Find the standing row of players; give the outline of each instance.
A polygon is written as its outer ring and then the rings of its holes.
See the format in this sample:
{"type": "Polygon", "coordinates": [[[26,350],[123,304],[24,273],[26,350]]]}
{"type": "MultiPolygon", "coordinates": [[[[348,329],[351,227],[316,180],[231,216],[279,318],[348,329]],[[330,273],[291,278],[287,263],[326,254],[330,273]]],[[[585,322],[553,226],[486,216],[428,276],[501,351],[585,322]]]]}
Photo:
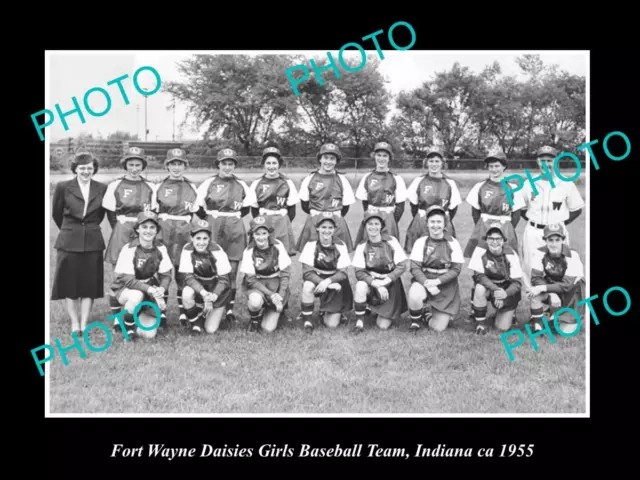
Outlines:
{"type": "MultiPolygon", "coordinates": [[[[574,183],[560,183],[553,189],[537,185],[543,196],[527,192],[526,188],[517,192],[511,207],[500,182],[508,162],[503,152],[493,152],[485,158],[490,177],[474,186],[467,198],[476,225],[463,254],[452,222],[462,201],[455,181],[442,173],[443,155],[437,148],[427,154],[428,173],[415,179],[408,188],[400,176],[388,171],[393,152],[387,142],[375,145],[375,170],[364,175],[354,193],[345,176],[336,170],[342,155],[334,144],[323,144],[318,154],[319,168],[305,177],[298,192],[292,181],[279,172],[283,159],[276,147],[263,150],[264,175],[249,185],[234,175],[238,160],[232,149],[221,149],[215,161],[218,172],[197,187],[182,175],[189,162],[183,149],[169,150],[165,163],[171,175],[158,184],[149,183],[139,175],[147,167],[143,151],[133,146],[121,161],[128,174],[108,185],[102,202],[113,228],[105,259],[114,265],[115,278],[110,299],[114,313],[124,306],[128,311],[149,295],[165,307],[168,289],[166,277],[159,278],[171,264],[177,284],[181,320],[190,321],[195,330],[203,329],[192,320],[213,317],[206,330],[215,331],[223,314],[232,321],[239,263],[249,290],[249,308],[254,328],[260,315],[263,328],[272,330],[287,303],[289,287],[283,267],[298,252],[305,268],[302,295],[302,314],[306,328],[313,328],[310,319],[314,297],[340,296],[340,301],[321,300],[320,310],[334,315],[325,322],[336,325],[348,305],[335,312],[326,310],[328,304],[349,303],[350,288],[345,288],[345,255],[334,255],[334,263],[328,262],[319,233],[328,229],[324,240],[350,254],[355,247],[345,219],[350,206],[361,199],[366,214],[357,232],[353,264],[358,279],[353,296],[356,315],[356,331],[361,330],[366,308],[378,314],[378,324],[382,329],[407,309],[399,277],[405,269],[402,257],[411,251],[411,261],[421,262],[423,278],[415,272],[408,305],[414,330],[422,320],[440,331],[459,312],[459,295],[454,286],[465,258],[473,257],[469,266],[482,276],[474,277],[473,310],[480,334],[485,331],[486,301],[489,297],[499,311],[496,319],[499,329],[511,321],[520,297],[520,282],[525,283],[527,296],[546,299],[557,309],[559,290],[541,286],[556,283],[579,285],[581,263],[576,252],[569,249],[566,225],[578,215],[584,204],[574,183]],[[218,276],[216,255],[209,254],[208,267],[196,273],[205,262],[197,252],[198,235],[208,237],[206,251],[221,251],[229,264],[228,286],[212,291],[198,287],[218,276]],[[148,241],[142,245],[141,228],[156,228],[159,258],[149,263],[148,241]],[[414,216],[407,230],[404,249],[400,248],[398,224],[408,198],[414,216]],[[521,273],[515,227],[526,210],[527,225],[523,240],[524,267],[521,273]],[[308,217],[296,243],[291,226],[298,201],[308,217]],[[257,238],[268,232],[266,248],[275,248],[282,265],[260,253],[257,238]],[[532,267],[541,260],[543,278],[532,277],[532,267]],[[250,212],[254,218],[248,233],[242,218],[250,212]],[[558,253],[550,244],[558,239],[565,245],[558,253]],[[204,221],[195,232],[196,217],[204,221]],[[189,278],[196,289],[189,286],[185,274],[193,274],[189,278]],[[146,278],[144,286],[131,282],[146,278]],[[422,309],[425,300],[431,311],[422,309]],[[381,230],[371,239],[376,227],[381,230]],[[264,276],[269,268],[277,270],[264,276]]],[[[539,162],[552,162],[557,152],[545,146],[539,153],[539,162]]],[[[537,303],[532,301],[532,321],[534,329],[540,329],[537,303]]]]}

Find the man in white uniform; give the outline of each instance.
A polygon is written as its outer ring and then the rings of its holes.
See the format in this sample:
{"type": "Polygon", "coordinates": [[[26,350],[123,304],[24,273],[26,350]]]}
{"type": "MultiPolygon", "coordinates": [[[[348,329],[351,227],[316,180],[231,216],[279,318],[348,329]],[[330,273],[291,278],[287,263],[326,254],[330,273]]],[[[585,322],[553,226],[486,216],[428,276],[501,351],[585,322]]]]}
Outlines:
{"type": "Polygon", "coordinates": [[[560,224],[564,228],[565,242],[569,246],[569,234],[566,226],[581,214],[585,204],[574,182],[566,182],[554,175],[553,163],[558,154],[555,148],[548,146],[542,146],[537,153],[537,162],[544,177],[535,180],[536,195],[530,181],[526,181],[520,192],[526,208],[521,210],[521,215],[527,222],[522,238],[522,254],[523,278],[527,291],[531,286],[530,279],[532,258],[536,250],[545,245],[543,234],[544,228],[550,224],[560,224]],[[542,167],[546,163],[546,169],[553,178],[552,179],[555,189],[551,184],[542,167]]]}

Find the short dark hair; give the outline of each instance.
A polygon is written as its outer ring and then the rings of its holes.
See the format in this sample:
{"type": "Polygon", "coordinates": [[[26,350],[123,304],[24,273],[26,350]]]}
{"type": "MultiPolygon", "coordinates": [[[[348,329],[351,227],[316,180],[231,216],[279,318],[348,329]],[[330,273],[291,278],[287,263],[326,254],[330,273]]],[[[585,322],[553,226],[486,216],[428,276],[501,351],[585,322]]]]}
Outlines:
{"type": "Polygon", "coordinates": [[[74,157],[70,161],[70,168],[73,174],[75,174],[78,164],[85,164],[87,159],[91,158],[94,169],[94,174],[98,172],[99,167],[99,163],[97,159],[93,155],[89,154],[81,154],[74,157]],[[81,159],[81,162],[77,161],[81,159]]]}

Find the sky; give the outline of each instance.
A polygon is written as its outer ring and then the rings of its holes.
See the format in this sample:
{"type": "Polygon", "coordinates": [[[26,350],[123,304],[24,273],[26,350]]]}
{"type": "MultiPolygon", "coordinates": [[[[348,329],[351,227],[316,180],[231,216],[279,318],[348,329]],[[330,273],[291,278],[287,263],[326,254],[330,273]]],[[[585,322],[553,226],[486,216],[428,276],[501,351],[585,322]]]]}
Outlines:
{"type": "MultiPolygon", "coordinates": [[[[44,130],[52,141],[84,133],[92,133],[94,137],[107,135],[118,130],[132,132],[144,140],[145,107],[149,141],[171,141],[174,134],[172,109],[167,109],[173,99],[161,89],[146,98],[133,87],[133,76],[138,69],[145,66],[153,67],[159,74],[162,82],[182,80],[175,64],[193,54],[229,54],[229,51],[162,52],[158,51],[118,51],[114,52],[92,51],[49,51],[46,58],[45,91],[46,104],[42,109],[48,109],[55,113],[55,121],[44,130]],[[111,97],[111,109],[102,117],[95,117],[88,114],[82,105],[85,92],[94,87],[104,88],[111,97]],[[63,113],[74,109],[72,97],[76,98],[82,109],[85,117],[84,125],[76,112],[64,118],[68,127],[66,131],[54,107],[57,103],[63,113]],[[121,81],[130,104],[126,104],[116,85],[106,85],[110,81],[125,75],[129,77],[121,81]]],[[[588,52],[578,51],[561,52],[555,51],[440,52],[407,50],[407,51],[383,50],[384,58],[380,63],[380,71],[389,81],[387,87],[392,94],[418,87],[438,72],[450,69],[456,61],[476,73],[497,60],[500,64],[504,75],[516,75],[521,72],[514,59],[525,53],[538,53],[545,64],[555,64],[572,74],[588,76],[588,52]]],[[[195,139],[199,137],[198,133],[187,130],[180,132],[178,127],[186,115],[187,106],[176,101],[175,118],[175,139],[195,139]]],[[[101,93],[95,92],[89,96],[89,106],[96,112],[106,111],[107,101],[101,93]]],[[[156,85],[155,77],[149,70],[142,70],[137,79],[140,87],[153,90],[156,85]]],[[[272,53],[314,55],[327,53],[323,51],[260,51],[253,54],[272,53]]],[[[250,54],[251,52],[239,51],[234,53],[250,54]]],[[[366,53],[377,55],[375,50],[366,53]]],[[[337,52],[332,52],[333,56],[337,58],[337,52]]]]}

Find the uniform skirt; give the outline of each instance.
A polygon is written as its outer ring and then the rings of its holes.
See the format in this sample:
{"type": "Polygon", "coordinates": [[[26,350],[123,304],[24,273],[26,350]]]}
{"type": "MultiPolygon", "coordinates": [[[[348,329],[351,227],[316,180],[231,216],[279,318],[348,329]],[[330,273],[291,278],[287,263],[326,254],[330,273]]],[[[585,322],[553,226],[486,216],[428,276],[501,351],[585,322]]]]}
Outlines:
{"type": "MultiPolygon", "coordinates": [[[[439,285],[436,287],[440,290],[437,295],[433,295],[427,291],[427,297],[426,302],[431,308],[433,310],[451,315],[454,319],[458,315],[461,305],[461,299],[458,279],[457,278],[452,281],[445,284],[439,285]]],[[[426,279],[435,279],[439,277],[439,274],[430,272],[425,272],[426,279]]],[[[411,283],[420,283],[415,280],[411,283]]]]}
{"type": "MultiPolygon", "coordinates": [[[[381,233],[386,233],[394,237],[400,241],[400,234],[398,226],[394,216],[394,212],[388,212],[379,211],[376,212],[382,216],[385,224],[385,228],[383,229],[381,233]]],[[[366,231],[364,219],[360,225],[358,231],[355,244],[357,245],[363,242],[368,240],[368,235],[366,231]]]]}
{"type": "Polygon", "coordinates": [[[167,219],[168,220],[159,220],[161,227],[161,229],[157,237],[167,248],[172,263],[176,269],[176,273],[180,262],[180,258],[183,247],[191,241],[190,232],[190,224],[188,221],[167,219]]]}
{"type": "MultiPolygon", "coordinates": [[[[496,220],[484,220],[480,218],[477,223],[467,244],[464,251],[464,258],[471,258],[476,247],[484,236],[485,236],[487,231],[491,224],[496,222],[496,220]]],[[[500,224],[507,238],[507,243],[517,252],[519,251],[517,235],[511,221],[507,221],[500,224]]]]}
{"type": "Polygon", "coordinates": [[[229,216],[220,216],[214,219],[212,216],[208,215],[207,220],[212,226],[212,238],[225,252],[230,262],[239,262],[242,258],[243,252],[247,245],[247,233],[243,219],[239,217],[229,216]]]}
{"type": "Polygon", "coordinates": [[[283,243],[284,247],[290,256],[297,255],[295,239],[290,219],[288,215],[265,215],[266,220],[266,224],[274,229],[273,233],[271,235],[271,240],[276,239],[283,243]]]}
{"type": "Polygon", "coordinates": [[[58,300],[68,298],[87,298],[96,299],[104,296],[104,263],[102,251],[80,252],[69,252],[57,249],[57,260],[52,289],[51,300],[58,300]]]}
{"type": "MultiPolygon", "coordinates": [[[[215,308],[225,307],[230,299],[231,293],[231,288],[226,288],[220,295],[216,301],[212,304],[214,309],[215,308]]],[[[210,281],[205,281],[199,280],[205,290],[212,293],[216,286],[217,282],[216,280],[210,281]]],[[[197,305],[203,306],[205,302],[203,298],[199,292],[195,292],[194,298],[197,305]]]]}
{"type": "MultiPolygon", "coordinates": [[[[413,218],[407,229],[405,244],[405,251],[410,253],[416,240],[423,236],[428,235],[429,231],[426,216],[421,216],[418,212],[413,218]]],[[[455,238],[455,229],[448,215],[446,215],[445,226],[445,231],[455,238]]]]}
{"type": "Polygon", "coordinates": [[[137,235],[134,229],[135,223],[128,221],[122,224],[117,220],[113,228],[109,242],[106,250],[104,262],[105,261],[115,266],[120,252],[124,246],[126,244],[133,240],[137,235]]]}
{"type": "MultiPolygon", "coordinates": [[[[318,240],[318,235],[315,226],[316,216],[308,215],[302,231],[297,243],[297,251],[301,253],[307,242],[318,240]]],[[[345,220],[342,216],[333,215],[332,218],[337,222],[337,227],[334,234],[334,238],[339,238],[345,243],[349,253],[353,252],[353,241],[347,224],[345,220]]]]}
{"type": "MultiPolygon", "coordinates": [[[[520,289],[516,294],[507,296],[504,300],[502,308],[498,309],[499,313],[506,312],[515,311],[522,298],[520,289]]],[[[509,281],[502,284],[497,284],[501,289],[507,290],[513,282],[509,281]]],[[[494,295],[492,291],[488,291],[489,295],[488,298],[492,303],[495,308],[495,300],[494,295]]],[[[472,296],[473,299],[473,293],[472,296]]]]}
{"type": "MultiPolygon", "coordinates": [[[[280,277],[275,277],[271,278],[264,278],[259,280],[266,288],[275,293],[278,292],[280,284],[280,277]]],[[[264,303],[264,307],[274,310],[276,309],[270,298],[258,290],[250,289],[247,293],[256,293],[262,296],[264,303]]],[[[288,302],[290,295],[290,289],[287,289],[283,297],[283,304],[285,308],[288,302]]]]}
{"type": "MultiPolygon", "coordinates": [[[[349,278],[339,282],[342,288],[340,291],[327,289],[322,293],[315,294],[315,297],[320,299],[319,311],[326,313],[340,313],[350,311],[353,307],[353,293],[349,278]]],[[[332,274],[318,274],[323,280],[330,277],[332,274]]]]}
{"type": "Polygon", "coordinates": [[[387,301],[382,304],[377,288],[369,286],[369,292],[367,296],[367,303],[373,314],[392,320],[399,320],[400,316],[408,310],[408,306],[406,296],[401,279],[399,277],[390,285],[386,287],[389,293],[389,297],[387,301]]]}

